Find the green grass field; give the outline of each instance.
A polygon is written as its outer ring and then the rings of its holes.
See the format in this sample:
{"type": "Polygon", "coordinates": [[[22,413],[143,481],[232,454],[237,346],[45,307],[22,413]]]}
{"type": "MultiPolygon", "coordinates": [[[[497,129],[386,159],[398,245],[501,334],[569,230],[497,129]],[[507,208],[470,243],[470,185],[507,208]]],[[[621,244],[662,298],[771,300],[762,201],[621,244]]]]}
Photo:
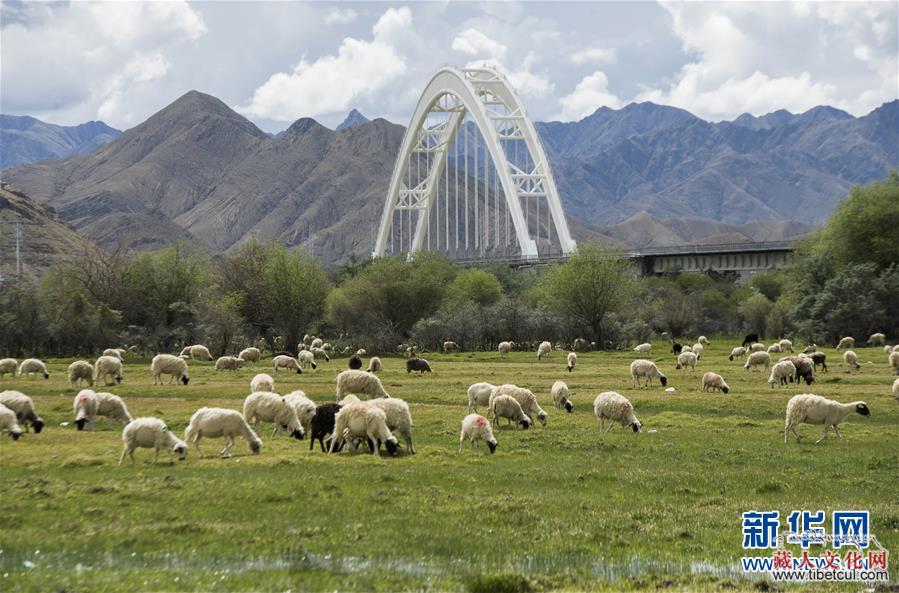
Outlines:
{"type": "MultiPolygon", "coordinates": [[[[74,391],[64,379],[68,360],[50,360],[50,380],[3,379],[1,387],[31,394],[48,425],[41,434],[0,440],[0,591],[466,591],[767,590],[856,591],[859,585],[788,587],[744,579],[740,572],[742,511],[781,510],[782,519],[793,509],[869,509],[873,532],[892,555],[889,563],[894,584],[899,573],[899,405],[890,392],[893,375],[880,348],[858,348],[862,371],[848,374],[837,352],[826,349],[831,367],[811,388],[769,389],[766,372],[744,372],[741,362],[727,362],[731,344],[719,338],[706,351],[695,372],[677,370],[664,342],[656,343],[653,356],[677,392],[633,388],[627,369],[635,353],[583,353],[574,374],[566,373],[564,352],[538,363],[532,353],[428,355],[435,372],[422,376],[405,374],[403,358],[384,357],[383,383],[390,394],[410,402],[418,455],[378,459],[366,454],[325,455],[305,441],[270,437],[271,426],[262,428],[263,454],[254,457],[239,440],[230,459],[211,457],[222,441],[205,440],[205,460],[191,451],[184,463],[151,465],[152,450],[137,450],[138,463],[116,466],[121,449],[121,427],[99,419],[96,432],[77,432],[71,424],[74,391]],[[494,456],[458,449],[459,423],[466,413],[466,387],[475,381],[511,382],[531,388],[550,415],[548,426],[525,431],[503,427],[496,432],[500,447],[494,456]],[[783,443],[784,410],[790,395],[808,391],[843,401],[866,400],[873,414],[867,418],[852,414],[841,427],[844,440],[815,445],[822,427],[802,425],[803,443],[783,443]],[[645,432],[619,429],[601,435],[591,407],[596,394],[616,389],[632,401],[645,432]],[[567,380],[576,406],[571,415],[553,409],[548,389],[557,378],[567,380]],[[730,395],[701,393],[699,379],[707,369],[721,372],[732,387],[730,395]]],[[[204,404],[240,409],[252,375],[269,367],[216,373],[210,363],[192,363],[190,386],[152,386],[148,361],[127,360],[123,385],[107,389],[125,398],[133,416],[156,415],[181,435],[191,414],[204,404]]],[[[278,373],[277,392],[302,389],[317,402],[333,401],[335,373],[347,366],[343,357],[302,375],[278,373]]]]}

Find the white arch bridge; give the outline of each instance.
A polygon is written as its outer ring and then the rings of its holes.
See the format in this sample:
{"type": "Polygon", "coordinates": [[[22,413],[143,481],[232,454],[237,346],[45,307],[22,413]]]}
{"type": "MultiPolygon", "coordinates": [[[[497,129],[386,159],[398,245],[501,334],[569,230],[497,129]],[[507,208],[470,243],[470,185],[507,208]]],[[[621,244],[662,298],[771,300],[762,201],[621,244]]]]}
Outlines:
{"type": "Polygon", "coordinates": [[[504,76],[493,68],[465,68],[442,67],[434,74],[423,91],[408,126],[394,168],[374,249],[373,257],[404,254],[408,257],[423,249],[440,251],[456,259],[516,257],[525,260],[538,260],[544,257],[566,256],[576,251],[561,205],[548,160],[533,125],[521,101],[504,76]]]}

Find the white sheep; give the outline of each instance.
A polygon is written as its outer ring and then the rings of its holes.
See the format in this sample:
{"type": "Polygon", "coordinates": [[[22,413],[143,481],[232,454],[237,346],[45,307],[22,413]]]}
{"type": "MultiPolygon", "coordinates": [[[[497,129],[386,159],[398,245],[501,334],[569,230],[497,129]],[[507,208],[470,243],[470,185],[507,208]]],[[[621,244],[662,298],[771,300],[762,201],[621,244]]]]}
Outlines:
{"type": "Polygon", "coordinates": [[[688,344],[681,346],[681,352],[692,352],[692,346],[691,346],[688,344]]]}
{"type": "Polygon", "coordinates": [[[557,409],[561,409],[563,406],[570,414],[573,410],[573,404],[570,398],[569,390],[567,384],[563,381],[559,380],[554,382],[551,389],[551,394],[554,405],[557,409]]]}
{"type": "Polygon", "coordinates": [[[336,380],[336,401],[339,401],[345,395],[350,393],[367,395],[371,398],[384,397],[390,397],[386,391],[377,375],[360,370],[349,369],[339,373],[336,380]]]}
{"type": "Polygon", "coordinates": [[[382,409],[368,405],[364,401],[343,406],[335,417],[335,426],[329,452],[333,453],[341,448],[343,443],[352,438],[359,438],[368,439],[372,446],[372,454],[380,457],[380,444],[383,443],[391,456],[396,456],[398,449],[398,442],[387,426],[386,414],[382,409]]]}
{"type": "Polygon", "coordinates": [[[306,369],[310,367],[314,370],[317,368],[317,364],[315,361],[315,356],[312,351],[305,350],[301,350],[298,355],[297,360],[301,368],[306,369]]]}
{"type": "Polygon", "coordinates": [[[785,386],[790,382],[792,382],[796,374],[796,368],[792,361],[784,360],[773,365],[768,381],[768,382],[773,389],[776,384],[783,386],[785,386]]]}
{"type": "Polygon", "coordinates": [[[729,393],[730,388],[729,387],[721,375],[713,372],[706,372],[702,378],[701,388],[703,392],[708,391],[715,391],[719,390],[726,394],[729,393]]]}
{"type": "Polygon", "coordinates": [[[0,359],[0,380],[8,373],[12,374],[13,378],[15,378],[17,374],[18,364],[18,360],[11,358],[0,359]]]}
{"type": "Polygon", "coordinates": [[[567,356],[567,368],[569,372],[572,372],[576,365],[577,361],[577,354],[574,352],[570,352],[567,356]]]}
{"type": "Polygon", "coordinates": [[[367,351],[363,348],[359,348],[355,353],[356,355],[360,357],[364,357],[367,356],[367,351]]]}
{"type": "Polygon", "coordinates": [[[854,348],[854,338],[848,336],[841,339],[836,346],[836,350],[849,349],[854,348]]]}
{"type": "Polygon", "coordinates": [[[513,397],[520,405],[523,411],[533,424],[535,415],[544,427],[547,423],[548,415],[540,406],[534,393],[528,389],[512,384],[503,384],[495,388],[491,393],[488,405],[492,409],[494,400],[501,395],[507,395],[513,397]]]}
{"type": "Polygon", "coordinates": [[[124,401],[121,397],[107,392],[96,392],[97,405],[96,415],[105,417],[111,421],[120,421],[127,425],[128,423],[132,422],[132,418],[124,401]]]}
{"type": "MultiPolygon", "coordinates": [[[[197,360],[206,360],[210,361],[214,359],[207,347],[203,345],[192,345],[187,348],[190,358],[197,360]]],[[[182,350],[182,355],[184,354],[184,350],[182,350]]]]}
{"type": "Polygon", "coordinates": [[[849,368],[850,373],[853,367],[858,370],[862,367],[858,362],[858,358],[855,352],[851,350],[847,350],[843,355],[844,361],[849,368]]]}
{"type": "Polygon", "coordinates": [[[748,356],[744,365],[744,369],[749,370],[754,367],[760,366],[764,366],[766,371],[771,365],[771,357],[767,352],[761,351],[754,351],[748,356]]]}
{"type": "Polygon", "coordinates": [[[689,351],[685,352],[683,350],[677,357],[677,361],[676,369],[686,369],[687,365],[691,367],[691,370],[695,370],[695,366],[697,362],[697,357],[696,353],[689,351]]]}
{"type": "Polygon", "coordinates": [[[895,374],[899,375],[899,352],[894,351],[890,353],[888,359],[889,363],[893,370],[895,374]]]}
{"type": "Polygon", "coordinates": [[[28,378],[32,374],[43,375],[44,379],[49,379],[49,374],[44,363],[38,359],[30,358],[25,360],[19,365],[18,372],[19,377],[24,377],[28,378]]]}
{"type": "Polygon", "coordinates": [[[282,368],[289,371],[291,369],[295,370],[297,374],[302,374],[302,371],[298,362],[295,358],[285,355],[277,355],[272,360],[273,371],[277,373],[278,370],[282,368]]]}
{"type": "Polygon", "coordinates": [[[662,386],[667,385],[667,378],[652,361],[641,359],[637,359],[632,362],[630,366],[630,374],[633,379],[635,387],[640,387],[640,378],[646,378],[646,386],[652,385],[652,378],[658,378],[662,386]]]}
{"type": "Polygon", "coordinates": [[[95,361],[94,368],[94,382],[99,384],[100,380],[103,380],[104,385],[110,385],[106,377],[112,377],[115,384],[121,384],[122,380],[122,374],[123,366],[121,358],[117,357],[104,355],[100,357],[95,361]]]}
{"type": "Polygon", "coordinates": [[[315,360],[325,360],[326,362],[330,362],[330,358],[326,351],[321,348],[317,347],[311,347],[309,351],[311,352],[315,360]]]}
{"type": "Polygon", "coordinates": [[[13,440],[18,440],[22,433],[21,427],[19,426],[15,412],[9,408],[2,404],[0,404],[0,434],[4,431],[9,432],[13,440]]]}
{"type": "Polygon", "coordinates": [[[496,386],[490,383],[484,382],[480,382],[470,385],[467,391],[468,399],[468,410],[469,414],[477,412],[478,406],[489,406],[489,401],[490,395],[496,386]]]}
{"type": "Polygon", "coordinates": [[[867,344],[870,346],[878,345],[883,346],[885,343],[885,334],[879,332],[877,333],[873,333],[868,339],[867,344]]]}
{"type": "Polygon", "coordinates": [[[251,392],[266,391],[272,392],[274,388],[274,380],[269,374],[261,373],[254,376],[250,383],[251,392]]]}
{"type": "Polygon", "coordinates": [[[174,454],[178,455],[178,460],[184,460],[187,452],[187,444],[176,436],[172,432],[162,420],[152,417],[141,417],[132,421],[123,429],[122,438],[124,445],[118,465],[121,465],[125,457],[129,456],[135,464],[134,452],[135,448],[151,448],[155,450],[153,464],[157,462],[160,450],[166,450],[169,455],[169,463],[174,464],[174,454]]]}
{"type": "MultiPolygon", "coordinates": [[[[889,355],[892,351],[892,346],[890,345],[885,345],[884,344],[883,349],[884,354],[889,355]]],[[[0,361],[0,366],[2,366],[3,361],[0,361]]],[[[0,372],[0,376],[2,376],[2,372],[0,372]]]]}
{"type": "Polygon", "coordinates": [[[382,370],[382,363],[380,358],[374,355],[370,360],[367,371],[373,373],[378,372],[382,370]]]}
{"type": "Polygon", "coordinates": [[[734,360],[734,358],[739,358],[741,359],[745,358],[746,350],[743,346],[733,348],[729,357],[729,360],[734,360]]]}
{"type": "Polygon", "coordinates": [[[526,429],[530,427],[532,422],[523,411],[520,404],[512,397],[508,395],[500,395],[491,398],[489,411],[493,414],[492,423],[497,424],[499,418],[504,418],[508,419],[510,424],[513,422],[518,423],[522,428],[526,429]]]}
{"type": "Polygon", "coordinates": [[[79,431],[83,430],[86,424],[89,430],[93,431],[95,426],[95,422],[99,406],[99,401],[94,391],[90,389],[82,389],[75,397],[73,401],[73,410],[75,414],[75,418],[74,423],[79,431]]]}
{"type": "Polygon", "coordinates": [[[812,343],[806,346],[803,350],[803,354],[808,354],[813,353],[817,351],[817,347],[816,344],[812,343]]]}
{"type": "Polygon", "coordinates": [[[782,352],[787,352],[794,353],[793,343],[788,339],[782,339],[779,343],[782,352]]]}
{"type": "Polygon", "coordinates": [[[779,343],[776,342],[767,347],[767,351],[769,354],[776,353],[782,353],[782,349],[779,343]]]}
{"type": "Polygon", "coordinates": [[[243,406],[243,414],[246,421],[252,425],[256,433],[259,434],[259,426],[261,421],[274,423],[274,429],[272,433],[272,437],[276,436],[282,429],[290,429],[290,435],[297,439],[304,439],[305,431],[298,418],[295,408],[280,395],[272,392],[263,391],[252,393],[245,398],[243,406]]]}
{"type": "Polygon", "coordinates": [[[695,343],[692,348],[692,352],[696,355],[697,360],[701,359],[702,354],[704,349],[703,345],[699,343],[695,343]]]}
{"type": "Polygon", "coordinates": [[[549,356],[552,350],[552,344],[547,341],[543,341],[539,346],[537,352],[537,359],[539,360],[545,357],[549,356]]]}
{"type": "Polygon", "coordinates": [[[766,351],[766,348],[765,344],[756,342],[750,345],[749,350],[750,353],[757,352],[766,351]]]}
{"type": "Polygon", "coordinates": [[[118,358],[123,362],[124,362],[125,349],[122,349],[109,348],[104,350],[100,356],[112,356],[118,358]]]}
{"type": "Polygon", "coordinates": [[[898,399],[899,399],[899,378],[896,378],[893,383],[892,386],[892,392],[894,396],[898,399]]]}
{"type": "Polygon", "coordinates": [[[411,430],[414,425],[411,416],[408,404],[403,400],[395,398],[378,398],[366,402],[367,404],[378,408],[384,411],[388,429],[393,433],[398,434],[403,438],[406,448],[411,455],[416,453],[412,440],[411,430]]]}
{"type": "Polygon", "coordinates": [[[899,344],[892,346],[892,352],[899,352],[899,344]]]}
{"type": "Polygon", "coordinates": [[[443,344],[443,349],[444,353],[454,352],[455,351],[459,351],[459,347],[457,343],[453,341],[445,341],[443,344]]]}
{"type": "Polygon", "coordinates": [[[700,336],[697,340],[698,343],[704,346],[710,346],[710,343],[706,336],[700,336]]]}
{"type": "Polygon", "coordinates": [[[312,418],[315,414],[316,410],[316,403],[309,399],[303,391],[298,390],[290,393],[284,396],[284,400],[294,409],[303,428],[306,433],[310,433],[311,423],[312,418]]]}
{"type": "Polygon", "coordinates": [[[459,452],[462,452],[463,445],[465,438],[469,439],[472,448],[478,447],[481,441],[486,443],[490,454],[494,453],[498,445],[493,433],[492,427],[489,421],[485,417],[475,413],[471,413],[462,420],[462,428],[460,434],[460,443],[459,452]]]}
{"type": "Polygon", "coordinates": [[[184,385],[188,385],[190,379],[187,362],[182,358],[168,354],[158,354],[151,360],[151,371],[155,385],[161,381],[161,374],[167,374],[171,375],[169,383],[177,379],[184,385]]]}
{"type": "Polygon", "coordinates": [[[255,364],[260,362],[262,357],[261,351],[257,348],[253,347],[249,347],[244,349],[238,354],[238,358],[242,359],[247,363],[251,363],[255,364]]]}
{"type": "Polygon", "coordinates": [[[0,393],[0,403],[14,411],[18,420],[24,427],[27,433],[29,424],[33,427],[36,433],[40,433],[44,425],[43,419],[37,415],[32,398],[18,391],[7,390],[0,393]]]}
{"type": "Polygon", "coordinates": [[[843,421],[848,415],[854,412],[864,416],[870,416],[870,412],[865,402],[859,401],[844,404],[813,394],[801,394],[792,397],[787,404],[784,435],[784,443],[788,441],[788,435],[792,432],[798,443],[800,438],[795,428],[801,423],[810,424],[824,424],[823,436],[815,443],[821,443],[826,437],[828,428],[832,428],[837,438],[841,438],[837,425],[843,421]]]}
{"type": "Polygon", "coordinates": [[[633,350],[638,353],[650,353],[652,349],[651,343],[644,343],[637,345],[633,350]]]}
{"type": "Polygon", "coordinates": [[[218,438],[225,437],[225,446],[221,452],[223,458],[230,457],[235,437],[243,437],[247,442],[253,454],[260,454],[262,442],[257,435],[239,412],[229,409],[202,407],[194,413],[186,430],[184,439],[188,444],[193,442],[201,459],[203,454],[200,448],[200,441],[202,437],[218,438]]]}
{"type": "Polygon", "coordinates": [[[332,344],[328,343],[323,343],[321,347],[321,349],[327,352],[332,352],[333,348],[332,344]]]}
{"type": "Polygon", "coordinates": [[[81,387],[82,381],[86,382],[88,386],[93,386],[93,379],[94,369],[90,362],[82,360],[71,362],[68,368],[68,378],[72,388],[81,387]]]}
{"type": "Polygon", "coordinates": [[[594,401],[594,413],[600,424],[600,430],[605,433],[612,428],[615,422],[620,423],[622,427],[626,427],[630,426],[634,432],[639,432],[641,428],[641,424],[634,414],[634,408],[630,401],[619,393],[612,391],[600,393],[594,401]],[[606,419],[610,421],[608,429],[605,428],[606,419]]]}
{"type": "Polygon", "coordinates": [[[504,341],[499,343],[498,348],[499,354],[500,352],[501,357],[506,357],[512,350],[514,346],[514,342],[508,341],[504,341]]]}
{"type": "Polygon", "coordinates": [[[230,371],[235,371],[244,366],[245,360],[241,358],[232,356],[222,356],[216,360],[215,369],[217,371],[225,370],[230,371]]]}

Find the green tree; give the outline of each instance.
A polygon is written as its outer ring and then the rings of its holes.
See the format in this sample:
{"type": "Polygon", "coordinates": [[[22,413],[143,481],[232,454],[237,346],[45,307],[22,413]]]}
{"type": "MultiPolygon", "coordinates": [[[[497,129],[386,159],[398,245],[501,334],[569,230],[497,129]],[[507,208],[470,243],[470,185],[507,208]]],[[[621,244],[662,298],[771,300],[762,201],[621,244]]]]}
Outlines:
{"type": "Polygon", "coordinates": [[[744,322],[744,327],[746,331],[759,333],[761,335],[765,335],[766,322],[772,303],[762,294],[755,294],[744,300],[740,305],[740,312],[744,322]]]}
{"type": "Polygon", "coordinates": [[[499,301],[503,293],[501,284],[493,274],[479,269],[467,269],[460,272],[446,290],[444,306],[454,307],[469,302],[483,307],[494,304],[499,301]]]}

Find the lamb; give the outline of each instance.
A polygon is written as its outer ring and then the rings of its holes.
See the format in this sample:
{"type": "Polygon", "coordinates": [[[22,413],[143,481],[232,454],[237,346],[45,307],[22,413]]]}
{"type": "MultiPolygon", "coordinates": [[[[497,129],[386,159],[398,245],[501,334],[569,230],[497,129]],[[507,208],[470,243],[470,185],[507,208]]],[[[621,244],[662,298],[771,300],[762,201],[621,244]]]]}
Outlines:
{"type": "Polygon", "coordinates": [[[696,355],[697,359],[697,360],[701,359],[702,353],[704,349],[703,345],[699,343],[695,343],[692,348],[692,352],[696,355]]]}
{"type": "Polygon", "coordinates": [[[110,348],[103,350],[101,356],[112,356],[118,358],[124,363],[124,355],[126,351],[122,349],[117,349],[110,348]]]}
{"type": "Polygon", "coordinates": [[[746,346],[753,343],[758,342],[759,338],[758,334],[747,334],[744,339],[744,340],[741,345],[745,347],[746,346]]]}
{"type": "Polygon", "coordinates": [[[876,345],[883,346],[885,343],[885,334],[879,332],[871,334],[867,341],[868,346],[872,346],[876,345]]]}
{"type": "Polygon", "coordinates": [[[378,372],[382,370],[382,363],[379,357],[376,356],[371,358],[368,367],[367,371],[373,373],[378,372]]]}
{"type": "Polygon", "coordinates": [[[577,362],[577,354],[574,352],[569,352],[567,359],[567,368],[569,372],[572,372],[577,362]]]}
{"type": "Polygon", "coordinates": [[[773,389],[776,383],[782,386],[786,386],[788,382],[792,382],[796,374],[796,370],[795,366],[792,362],[785,360],[777,363],[773,365],[768,381],[773,389]]]}
{"type": "Polygon", "coordinates": [[[311,352],[315,360],[325,360],[326,362],[330,362],[330,358],[326,351],[319,347],[311,347],[309,352],[311,352]]]}
{"type": "Polygon", "coordinates": [[[414,357],[406,360],[406,365],[407,373],[410,373],[414,371],[418,371],[421,375],[425,372],[432,372],[431,368],[428,361],[426,359],[414,357]]]}
{"type": "Polygon", "coordinates": [[[524,429],[528,429],[531,425],[532,421],[526,416],[522,409],[520,404],[511,395],[498,395],[496,398],[491,397],[490,411],[493,415],[493,424],[496,425],[499,418],[508,418],[510,425],[513,421],[517,423],[524,429]]]}
{"type": "Polygon", "coordinates": [[[297,417],[305,432],[309,433],[311,429],[311,421],[316,411],[316,405],[313,401],[309,399],[303,391],[297,390],[284,396],[284,400],[295,410],[297,417]]]}
{"type": "Polygon", "coordinates": [[[750,346],[749,351],[750,353],[757,352],[766,351],[766,347],[765,344],[761,343],[754,343],[750,346]]]}
{"type": "Polygon", "coordinates": [[[742,347],[737,347],[733,348],[728,360],[733,361],[735,357],[741,359],[745,358],[746,352],[746,348],[742,347]]]}
{"type": "Polygon", "coordinates": [[[771,366],[771,357],[767,352],[759,351],[751,353],[747,358],[743,369],[750,370],[754,367],[761,366],[763,365],[766,371],[771,366]]]}
{"type": "Polygon", "coordinates": [[[499,354],[500,352],[501,357],[506,357],[512,350],[514,346],[514,342],[508,341],[504,341],[499,343],[498,348],[499,354]]]}
{"type": "Polygon", "coordinates": [[[255,364],[261,362],[261,351],[257,348],[253,347],[249,347],[244,349],[238,354],[238,358],[242,359],[247,363],[251,363],[255,364]]]}
{"type": "Polygon", "coordinates": [[[95,361],[94,368],[94,382],[99,383],[102,377],[104,385],[110,385],[106,378],[111,376],[115,384],[121,384],[122,380],[122,371],[123,365],[120,358],[111,356],[101,356],[95,361]]]}
{"type": "Polygon", "coordinates": [[[652,349],[651,343],[644,343],[637,345],[633,350],[638,353],[650,353],[652,349]]]}
{"type": "Polygon", "coordinates": [[[800,423],[811,424],[824,424],[823,436],[815,443],[820,443],[826,438],[828,428],[832,428],[837,439],[841,438],[837,425],[841,423],[848,415],[854,412],[866,417],[871,415],[865,402],[859,401],[844,404],[813,394],[801,394],[792,397],[787,404],[784,434],[784,442],[787,443],[788,435],[792,432],[798,443],[800,439],[796,428],[800,423]]]}
{"type": "Polygon", "coordinates": [[[28,377],[32,374],[36,374],[43,375],[44,379],[49,379],[49,374],[44,363],[38,359],[30,358],[24,360],[19,366],[18,371],[18,375],[28,377]]]}
{"type": "Polygon", "coordinates": [[[321,348],[323,344],[323,340],[320,338],[315,337],[308,345],[312,348],[321,348]]]}
{"type": "Polygon", "coordinates": [[[704,336],[700,336],[697,340],[698,343],[704,346],[710,346],[710,343],[708,339],[704,336]]]}
{"type": "Polygon", "coordinates": [[[298,355],[297,360],[301,368],[306,369],[311,366],[314,371],[317,367],[317,363],[315,361],[315,356],[312,351],[305,350],[301,350],[298,355]]]}
{"type": "Polygon", "coordinates": [[[539,346],[537,352],[537,359],[539,360],[545,357],[549,356],[552,350],[552,346],[550,342],[544,340],[539,346]]]}
{"type": "Polygon", "coordinates": [[[188,385],[190,379],[189,375],[187,362],[182,358],[168,354],[158,354],[152,359],[151,366],[151,370],[155,386],[161,380],[160,375],[167,374],[171,375],[170,383],[177,379],[184,385],[188,385]]]}
{"type": "Polygon", "coordinates": [[[31,397],[17,391],[4,391],[0,393],[0,404],[4,405],[15,412],[17,419],[24,427],[27,433],[29,424],[34,428],[35,433],[40,433],[45,423],[43,419],[36,414],[34,403],[31,397]]]}
{"type": "Polygon", "coordinates": [[[888,360],[890,365],[893,369],[895,374],[899,376],[899,352],[894,351],[889,355],[888,360]]]}
{"type": "Polygon", "coordinates": [[[360,356],[354,353],[348,360],[348,368],[352,370],[356,370],[361,369],[362,364],[362,360],[360,356]]]}
{"type": "Polygon", "coordinates": [[[682,352],[679,356],[678,354],[676,369],[686,369],[687,365],[691,367],[691,370],[695,370],[695,366],[697,362],[697,355],[693,352],[682,352]]]}
{"type": "Polygon", "coordinates": [[[0,379],[2,379],[7,373],[11,373],[14,379],[17,374],[18,362],[16,359],[10,358],[0,359],[0,379]]]}
{"type": "MultiPolygon", "coordinates": [[[[192,345],[186,349],[191,359],[198,360],[213,360],[213,357],[209,351],[208,348],[202,345],[192,345]]],[[[185,352],[182,349],[182,356],[185,352]]]]}
{"type": "Polygon", "coordinates": [[[646,386],[652,385],[652,378],[658,378],[662,386],[667,385],[667,377],[661,373],[657,366],[651,361],[643,359],[637,359],[630,364],[630,372],[634,382],[634,387],[640,387],[640,378],[646,378],[646,386]]]}
{"type": "Polygon", "coordinates": [[[454,352],[459,351],[459,347],[457,343],[453,341],[445,341],[443,344],[443,349],[444,353],[454,352]]]}
{"type": "Polygon", "coordinates": [[[340,400],[347,394],[363,394],[375,399],[379,397],[390,398],[389,394],[385,391],[381,382],[377,375],[359,370],[345,370],[338,374],[336,381],[337,382],[336,393],[336,401],[340,400]]]}
{"type": "Polygon", "coordinates": [[[472,448],[479,447],[480,441],[484,441],[487,445],[490,454],[494,453],[498,445],[493,433],[491,423],[483,416],[473,413],[466,416],[462,421],[462,428],[460,434],[460,443],[459,452],[462,452],[463,445],[465,438],[469,439],[472,448]]]}
{"type": "Polygon", "coordinates": [[[335,417],[335,427],[332,437],[329,451],[333,453],[347,440],[352,437],[359,437],[368,439],[372,445],[372,454],[380,457],[380,444],[384,443],[390,456],[396,456],[398,451],[397,439],[393,436],[387,426],[386,414],[382,409],[369,405],[365,402],[359,402],[342,407],[335,417]]]}
{"type": "Polygon", "coordinates": [[[613,391],[599,393],[594,402],[594,413],[599,421],[601,432],[606,432],[612,428],[615,422],[620,423],[622,427],[626,427],[630,426],[634,432],[640,432],[642,425],[634,414],[634,408],[630,401],[620,394],[613,391]],[[606,419],[610,421],[608,429],[605,428],[606,419]]]}
{"type": "Polygon", "coordinates": [[[787,361],[792,363],[796,369],[795,380],[798,385],[800,379],[804,379],[807,385],[811,385],[814,381],[814,365],[811,358],[804,355],[783,357],[778,362],[787,361]]]}
{"type": "Polygon", "coordinates": [[[782,349],[779,343],[774,343],[768,347],[767,350],[768,354],[775,353],[782,353],[782,349]]]}
{"type": "Polygon", "coordinates": [[[468,410],[469,414],[477,412],[478,406],[489,406],[489,401],[490,395],[496,386],[486,382],[481,382],[470,385],[467,391],[468,399],[468,410]]]}
{"type": "Polygon", "coordinates": [[[413,445],[411,431],[413,424],[408,404],[403,400],[395,398],[388,399],[375,399],[368,402],[368,405],[376,407],[384,411],[386,418],[386,423],[387,427],[391,432],[399,434],[403,438],[405,446],[410,454],[415,454],[416,452],[413,445]]]}
{"type": "Polygon", "coordinates": [[[846,336],[842,338],[835,347],[837,350],[850,349],[854,347],[854,338],[846,336]]]}
{"type": "Polygon", "coordinates": [[[13,440],[18,440],[22,433],[22,431],[17,421],[15,412],[4,405],[0,403],[0,434],[4,431],[9,432],[13,440]]]}
{"type": "Polygon", "coordinates": [[[782,339],[779,343],[782,352],[787,352],[794,353],[793,345],[791,341],[787,339],[782,339]]]}
{"type": "Polygon", "coordinates": [[[80,360],[71,363],[68,367],[68,378],[72,388],[80,387],[83,381],[87,383],[88,386],[93,386],[93,379],[94,369],[90,362],[80,360]]]}
{"type": "MultiPolygon", "coordinates": [[[[310,440],[310,449],[311,451],[316,440],[320,441],[321,451],[325,452],[325,444],[324,440],[327,435],[333,434],[335,423],[335,417],[341,408],[340,404],[332,402],[316,406],[315,412],[311,419],[310,428],[311,439],[310,440]]],[[[328,448],[331,447],[329,442],[328,448]]]]}
{"type": "Polygon", "coordinates": [[[573,411],[573,404],[570,398],[569,390],[567,384],[563,381],[559,380],[554,382],[551,389],[551,394],[554,405],[557,409],[561,409],[563,405],[569,414],[573,411]]]}
{"type": "Polygon", "coordinates": [[[186,430],[184,439],[188,444],[193,442],[200,458],[204,457],[200,447],[200,441],[202,437],[218,438],[216,437],[225,437],[225,446],[221,452],[221,458],[227,458],[231,456],[230,452],[234,444],[234,438],[242,436],[247,442],[252,454],[260,454],[262,442],[257,435],[239,412],[231,409],[203,407],[194,413],[186,430]]]}
{"type": "Polygon", "coordinates": [[[259,433],[260,421],[271,422],[275,424],[272,437],[276,436],[282,429],[290,429],[290,436],[302,440],[305,436],[305,431],[298,418],[295,408],[288,403],[285,399],[278,394],[271,392],[254,392],[245,398],[243,406],[243,416],[248,423],[252,423],[255,432],[259,433]]]}
{"type": "Polygon", "coordinates": [[[119,462],[120,466],[127,454],[135,464],[134,451],[137,447],[146,448],[151,448],[155,450],[153,464],[157,462],[159,451],[163,449],[169,451],[169,465],[174,464],[174,454],[178,455],[178,460],[185,460],[187,451],[187,444],[175,436],[162,420],[152,417],[141,417],[129,423],[123,430],[122,437],[124,444],[123,450],[119,462]]]}
{"type": "Polygon", "coordinates": [[[269,392],[273,391],[274,385],[274,380],[269,374],[261,373],[254,376],[250,383],[251,392],[269,391],[269,392]]]}
{"type": "Polygon", "coordinates": [[[222,356],[216,360],[215,369],[217,371],[225,370],[233,372],[244,366],[245,360],[241,358],[232,356],[222,356]]]}
{"type": "Polygon", "coordinates": [[[75,415],[74,423],[79,431],[83,430],[86,424],[91,431],[93,431],[99,406],[99,401],[94,391],[89,389],[82,389],[75,397],[73,403],[73,408],[75,415]]]}
{"type": "Polygon", "coordinates": [[[303,373],[296,359],[291,356],[283,355],[279,355],[272,358],[272,363],[274,371],[275,372],[282,368],[287,370],[294,369],[298,375],[303,373]]]}
{"type": "Polygon", "coordinates": [[[702,378],[701,388],[703,392],[708,391],[715,391],[720,390],[725,394],[729,393],[730,388],[729,387],[721,375],[713,372],[706,372],[702,378]]]}
{"type": "Polygon", "coordinates": [[[858,362],[858,358],[855,352],[851,350],[847,350],[843,355],[844,362],[846,363],[849,368],[850,373],[853,366],[857,371],[862,367],[858,362]]]}
{"type": "Polygon", "coordinates": [[[519,404],[522,410],[533,424],[536,415],[542,425],[546,427],[548,415],[539,405],[533,392],[525,388],[519,387],[513,384],[504,384],[495,388],[491,393],[488,405],[492,410],[496,398],[502,395],[507,395],[513,397],[519,404]]]}

